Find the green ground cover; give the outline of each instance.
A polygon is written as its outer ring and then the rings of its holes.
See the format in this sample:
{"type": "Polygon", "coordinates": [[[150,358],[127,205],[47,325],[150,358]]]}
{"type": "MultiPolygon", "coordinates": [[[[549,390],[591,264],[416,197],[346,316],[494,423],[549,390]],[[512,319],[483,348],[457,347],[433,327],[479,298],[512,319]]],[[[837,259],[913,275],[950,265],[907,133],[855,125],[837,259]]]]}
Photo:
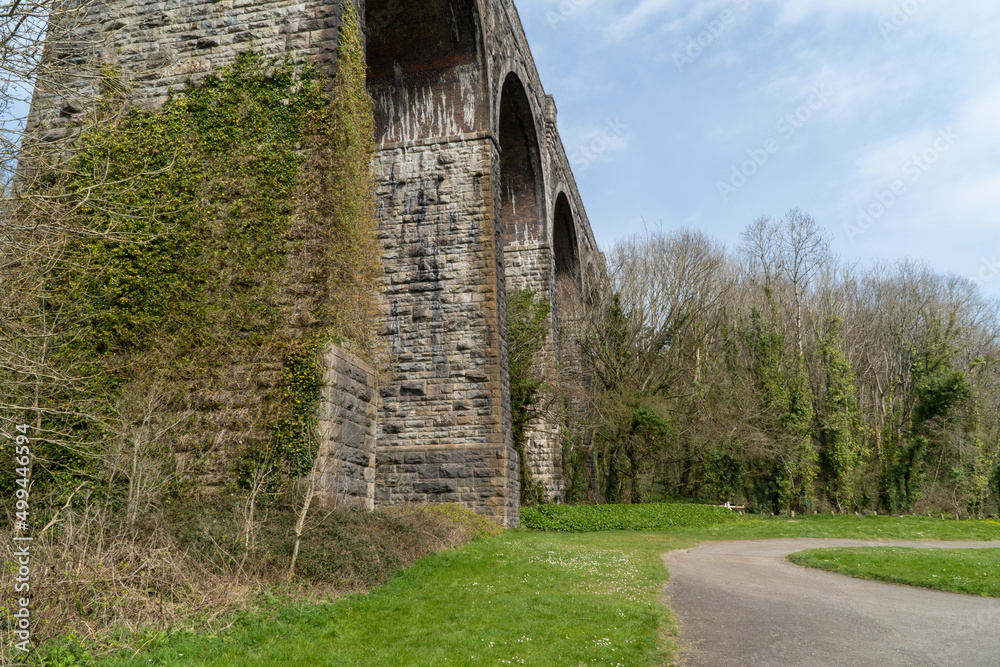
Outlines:
{"type": "Polygon", "coordinates": [[[866,548],[813,549],[793,554],[788,557],[794,563],[866,579],[919,586],[943,591],[1000,598],[1000,549],[926,549],[873,547],[866,548]]]}
{"type": "Polygon", "coordinates": [[[792,518],[779,517],[769,518],[747,517],[735,522],[698,528],[680,528],[670,531],[671,535],[698,540],[731,540],[793,538],[799,537],[886,540],[932,540],[953,541],[970,540],[979,541],[1000,540],[1000,520],[971,520],[963,521],[916,516],[895,517],[871,515],[864,516],[846,515],[817,515],[792,518]]]}
{"type": "Polygon", "coordinates": [[[733,511],[726,508],[702,505],[657,503],[636,505],[594,505],[580,506],[552,505],[522,508],[521,520],[524,527],[533,530],[564,532],[587,532],[617,530],[640,531],[662,531],[677,528],[699,528],[737,522],[740,517],[733,511]]]}
{"type": "MultiPolygon", "coordinates": [[[[664,552],[706,540],[817,537],[888,539],[1000,539],[1000,522],[853,516],[754,519],[727,515],[721,524],[714,508],[687,507],[688,525],[661,531],[564,532],[516,530],[429,557],[396,576],[388,585],[367,595],[357,595],[327,604],[283,605],[276,601],[271,612],[242,615],[226,632],[215,635],[185,633],[159,639],[134,659],[117,658],[102,665],[387,665],[402,666],[516,664],[557,665],[661,665],[670,661],[676,626],[659,598],[668,576],[658,557],[664,552]]],[[[615,512],[639,522],[648,510],[637,506],[615,512]]],[[[579,514],[590,517],[590,508],[580,508],[579,514]]]]}
{"type": "Polygon", "coordinates": [[[358,595],[330,604],[289,607],[271,614],[242,617],[226,634],[211,636],[189,634],[170,638],[133,660],[111,661],[107,664],[247,666],[296,665],[427,665],[660,665],[670,658],[660,634],[673,625],[659,599],[666,576],[658,554],[681,544],[667,537],[627,533],[556,535],[517,531],[430,557],[397,576],[389,585],[368,595],[358,595]]]}

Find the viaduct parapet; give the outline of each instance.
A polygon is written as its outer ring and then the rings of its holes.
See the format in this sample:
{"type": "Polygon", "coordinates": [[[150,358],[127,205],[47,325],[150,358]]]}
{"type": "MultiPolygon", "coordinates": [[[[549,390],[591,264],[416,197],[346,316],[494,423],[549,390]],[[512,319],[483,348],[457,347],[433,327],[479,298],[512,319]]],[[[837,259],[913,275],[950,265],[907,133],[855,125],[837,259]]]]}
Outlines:
{"type": "MultiPolygon", "coordinates": [[[[385,329],[395,360],[393,380],[382,388],[376,449],[375,503],[460,502],[514,527],[519,521],[518,456],[513,449],[506,336],[506,295],[511,289],[530,288],[552,304],[551,332],[538,365],[548,380],[547,411],[531,425],[526,449],[533,474],[551,499],[560,500],[564,490],[558,392],[559,368],[576,362],[560,334],[560,323],[581,304],[586,279],[605,271],[557,127],[555,101],[544,91],[513,0],[370,0],[356,4],[368,34],[369,91],[374,101],[378,151],[375,164],[385,282],[385,329]]],[[[78,42],[59,45],[55,58],[96,60],[121,66],[133,82],[136,103],[155,107],[188,79],[198,81],[247,50],[316,63],[333,72],[343,4],[335,0],[97,0],[81,15],[73,12],[78,42]]],[[[93,84],[75,79],[69,64],[62,82],[38,82],[29,130],[50,141],[67,135],[80,106],[71,98],[93,84]]]]}

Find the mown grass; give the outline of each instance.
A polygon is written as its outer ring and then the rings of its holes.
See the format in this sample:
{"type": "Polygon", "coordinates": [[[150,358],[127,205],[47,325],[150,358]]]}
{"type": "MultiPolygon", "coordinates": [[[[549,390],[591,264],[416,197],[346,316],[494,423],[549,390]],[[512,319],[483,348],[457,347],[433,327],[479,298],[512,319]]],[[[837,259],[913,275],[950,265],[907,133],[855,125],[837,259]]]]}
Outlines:
{"type": "MultiPolygon", "coordinates": [[[[726,517],[727,523],[713,524],[716,509],[709,507],[695,524],[663,531],[547,532],[516,530],[426,558],[393,578],[388,585],[368,595],[357,595],[327,604],[274,606],[270,613],[244,614],[226,632],[210,635],[188,633],[160,639],[136,658],[107,661],[111,665],[309,665],[406,666],[535,664],[540,665],[662,665],[670,661],[676,626],[659,598],[668,576],[658,557],[664,552],[706,540],[817,537],[934,540],[1000,540],[1000,522],[967,522],[909,517],[814,516],[794,519],[726,517]]],[[[615,511],[642,515],[642,508],[615,511]]]]}
{"type": "Polygon", "coordinates": [[[790,555],[789,560],[798,564],[866,579],[918,586],[937,590],[990,597],[1000,597],[1000,549],[930,549],[868,547],[862,548],[813,549],[790,555]]]}
{"type": "Polygon", "coordinates": [[[271,614],[245,615],[226,633],[213,636],[191,634],[169,638],[133,660],[112,660],[106,664],[247,666],[294,665],[381,665],[406,666],[535,664],[540,665],[660,665],[671,656],[660,635],[673,624],[659,599],[666,576],[658,554],[682,544],[665,536],[622,533],[555,535],[518,531],[429,557],[398,576],[387,586],[366,596],[358,595],[330,604],[292,606],[271,614]]]}
{"type": "Polygon", "coordinates": [[[870,515],[860,517],[853,515],[816,515],[796,518],[775,517],[771,518],[746,517],[732,523],[694,528],[680,528],[670,531],[671,535],[697,540],[737,540],[791,538],[828,538],[890,540],[931,540],[954,541],[966,540],[981,541],[1000,540],[1000,520],[973,520],[963,521],[916,516],[894,517],[870,515]]]}

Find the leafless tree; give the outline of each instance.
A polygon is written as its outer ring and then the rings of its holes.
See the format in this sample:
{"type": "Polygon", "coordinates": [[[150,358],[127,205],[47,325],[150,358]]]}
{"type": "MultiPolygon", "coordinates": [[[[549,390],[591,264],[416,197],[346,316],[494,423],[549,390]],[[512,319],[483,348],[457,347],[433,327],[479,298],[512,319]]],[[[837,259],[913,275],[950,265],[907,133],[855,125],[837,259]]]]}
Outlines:
{"type": "MultiPolygon", "coordinates": [[[[931,444],[925,464],[922,507],[982,513],[1000,487],[1000,338],[1000,303],[986,299],[970,280],[939,274],[913,260],[867,267],[842,263],[831,253],[829,237],[813,217],[794,209],[779,219],[759,218],[744,231],[738,257],[693,231],[660,232],[624,240],[608,251],[610,282],[597,299],[586,333],[581,336],[596,384],[588,429],[578,439],[594,457],[587,460],[587,473],[599,477],[598,462],[610,460],[615,446],[636,446],[634,406],[654,410],[668,421],[674,433],[670,447],[654,452],[657,480],[677,493],[732,501],[745,492],[773,510],[790,457],[797,460],[796,493],[812,494],[813,502],[825,502],[815,487],[828,478],[809,479],[812,456],[818,466],[830,423],[846,430],[858,459],[852,465],[852,510],[860,500],[880,508],[892,502],[894,479],[913,440],[923,433],[931,444]],[[933,398],[933,383],[959,372],[974,389],[971,401],[960,403],[948,417],[915,427],[913,419],[920,396],[933,398]],[[931,349],[941,361],[944,375],[913,371],[917,358],[931,349]],[[832,411],[825,399],[830,377],[838,377],[835,399],[845,412],[832,411]],[[794,438],[781,439],[786,420],[795,420],[794,438]],[[836,345],[836,362],[830,362],[830,344],[836,345]],[[740,473],[728,478],[727,465],[740,473]]],[[[647,452],[623,452],[621,471],[649,476],[647,452]]],[[[634,480],[618,483],[633,498],[634,480]]]]}
{"type": "Polygon", "coordinates": [[[798,209],[791,209],[782,219],[759,218],[743,232],[741,250],[748,260],[752,272],[761,275],[765,289],[772,297],[776,277],[780,277],[791,293],[791,306],[794,311],[794,328],[799,356],[804,356],[804,309],[808,292],[815,280],[831,262],[830,239],[814,218],[798,209]]]}
{"type": "Polygon", "coordinates": [[[723,247],[702,233],[690,229],[670,232],[657,231],[646,237],[632,237],[615,245],[608,257],[612,288],[628,318],[633,345],[636,349],[635,366],[622,370],[633,378],[641,378],[637,388],[641,391],[656,390],[670,382],[669,374],[676,368],[677,356],[685,353],[685,341],[697,355],[709,315],[729,294],[733,287],[730,261],[723,247]]]}

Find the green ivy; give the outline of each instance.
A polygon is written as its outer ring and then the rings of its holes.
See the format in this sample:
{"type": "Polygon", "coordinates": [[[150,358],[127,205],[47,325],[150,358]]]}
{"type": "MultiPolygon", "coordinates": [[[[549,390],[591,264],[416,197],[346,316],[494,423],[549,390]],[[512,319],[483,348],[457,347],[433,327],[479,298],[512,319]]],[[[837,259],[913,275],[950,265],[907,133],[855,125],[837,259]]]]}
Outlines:
{"type": "Polygon", "coordinates": [[[513,440],[514,447],[520,458],[521,504],[531,505],[544,501],[544,490],[541,484],[534,479],[527,460],[526,447],[528,423],[537,415],[537,401],[544,382],[533,371],[536,357],[543,347],[549,331],[548,318],[552,306],[543,299],[538,299],[535,291],[524,289],[511,291],[507,296],[507,330],[513,440]]]}
{"type": "Polygon", "coordinates": [[[527,529],[558,532],[627,531],[658,531],[687,527],[703,527],[740,521],[740,517],[732,510],[722,507],[688,504],[661,504],[623,505],[618,504],[598,505],[552,505],[521,509],[521,523],[527,529]]]}
{"type": "Polygon", "coordinates": [[[189,83],[155,111],[127,106],[127,86],[114,70],[106,72],[102,86],[107,94],[97,119],[81,137],[68,167],[45,180],[50,194],[58,194],[60,223],[73,232],[64,235],[58,261],[46,277],[46,305],[59,328],[56,355],[69,381],[52,387],[44,399],[52,407],[72,405],[78,412],[49,418],[46,430],[61,437],[45,451],[48,467],[40,475],[94,476],[98,473],[86,447],[103,447],[123,396],[154,381],[173,390],[164,409],[185,409],[198,394],[202,403],[217,406],[212,393],[231,394],[237,389],[219,383],[234,366],[252,368],[251,400],[265,406],[267,436],[243,444],[244,465],[266,459],[292,478],[309,469],[315,449],[313,428],[321,381],[317,352],[333,341],[350,341],[354,350],[376,362],[380,351],[376,329],[380,269],[371,162],[374,146],[371,101],[365,89],[364,43],[356,10],[347,3],[337,71],[332,83],[312,66],[272,60],[250,51],[199,84],[189,83]],[[262,379],[280,367],[276,384],[262,379]]]}

